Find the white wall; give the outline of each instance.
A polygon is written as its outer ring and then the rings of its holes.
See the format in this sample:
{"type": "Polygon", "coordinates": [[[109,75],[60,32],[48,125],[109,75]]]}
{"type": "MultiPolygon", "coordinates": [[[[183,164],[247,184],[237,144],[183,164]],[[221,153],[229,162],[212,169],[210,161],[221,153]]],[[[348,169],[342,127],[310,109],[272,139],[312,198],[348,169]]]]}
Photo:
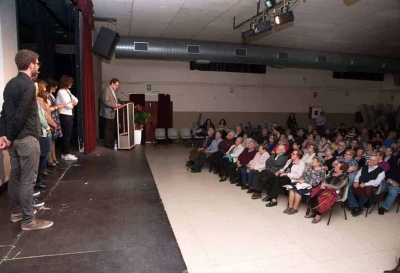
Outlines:
{"type": "MultiPolygon", "coordinates": [[[[268,67],[266,75],[237,73],[190,71],[188,62],[159,61],[141,60],[120,60],[114,59],[110,62],[103,62],[102,70],[103,86],[108,84],[109,79],[116,77],[121,80],[120,91],[127,93],[147,93],[146,88],[147,84],[152,84],[152,91],[169,94],[174,104],[174,112],[285,112],[307,113],[310,106],[320,106],[328,113],[354,113],[360,104],[390,103],[397,107],[400,103],[400,88],[395,86],[392,75],[386,75],[385,81],[380,82],[332,79],[332,71],[300,69],[273,69],[268,67]],[[317,92],[317,98],[313,98],[313,92],[317,92]],[[394,100],[390,100],[393,94],[394,100]]],[[[121,99],[125,100],[126,96],[118,94],[121,99]]]]}
{"type": "Polygon", "coordinates": [[[17,72],[18,72],[15,64],[14,59],[18,49],[17,40],[16,10],[15,0],[1,0],[0,3],[0,111],[3,104],[3,93],[5,85],[12,77],[16,76],[17,72]]]}

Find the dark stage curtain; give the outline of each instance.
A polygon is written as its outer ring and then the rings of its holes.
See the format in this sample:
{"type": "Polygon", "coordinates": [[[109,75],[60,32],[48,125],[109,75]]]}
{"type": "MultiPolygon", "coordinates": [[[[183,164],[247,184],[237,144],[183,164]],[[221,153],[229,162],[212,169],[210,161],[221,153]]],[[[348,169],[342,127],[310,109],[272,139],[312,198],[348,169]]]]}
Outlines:
{"type": "Polygon", "coordinates": [[[160,94],[158,96],[158,125],[156,125],[160,128],[165,128],[167,129],[172,127],[172,107],[170,95],[160,94]]]}
{"type": "MultiPolygon", "coordinates": [[[[135,106],[138,105],[139,105],[143,107],[145,106],[145,94],[130,94],[129,97],[130,102],[133,102],[135,106]]],[[[145,144],[146,140],[145,139],[145,127],[143,131],[142,129],[142,136],[141,143],[144,144],[145,144]]]]}
{"type": "Polygon", "coordinates": [[[93,4],[91,0],[74,0],[82,14],[82,31],[81,35],[82,43],[82,59],[83,67],[82,72],[83,92],[83,109],[84,113],[83,117],[84,121],[84,149],[86,154],[91,153],[96,147],[96,133],[95,110],[95,100],[93,76],[92,44],[91,31],[93,27],[93,4]]]}

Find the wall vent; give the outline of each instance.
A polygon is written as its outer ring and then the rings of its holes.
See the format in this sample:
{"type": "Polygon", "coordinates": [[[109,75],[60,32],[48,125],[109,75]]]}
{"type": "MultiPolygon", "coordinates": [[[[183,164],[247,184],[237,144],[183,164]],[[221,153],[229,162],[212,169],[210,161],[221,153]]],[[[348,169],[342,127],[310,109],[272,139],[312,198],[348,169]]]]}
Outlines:
{"type": "Polygon", "coordinates": [[[278,52],[277,59],[282,60],[289,60],[289,53],[285,52],[278,52]]]}
{"type": "Polygon", "coordinates": [[[134,42],[134,51],[148,51],[148,43],[146,42],[134,42]]]}
{"type": "Polygon", "coordinates": [[[247,49],[245,48],[235,48],[235,56],[240,57],[247,57],[247,49]]]}
{"type": "Polygon", "coordinates": [[[190,54],[200,54],[200,45],[187,45],[187,53],[190,54]]]}

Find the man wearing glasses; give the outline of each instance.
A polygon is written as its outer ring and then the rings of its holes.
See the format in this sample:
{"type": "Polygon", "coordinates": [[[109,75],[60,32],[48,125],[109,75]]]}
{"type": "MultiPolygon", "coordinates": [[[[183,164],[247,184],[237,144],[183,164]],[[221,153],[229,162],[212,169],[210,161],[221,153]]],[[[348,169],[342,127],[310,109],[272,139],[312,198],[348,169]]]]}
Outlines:
{"type": "Polygon", "coordinates": [[[370,197],[374,195],[378,187],[385,177],[385,173],[384,170],[377,166],[378,162],[378,158],[375,156],[371,156],[369,162],[368,166],[365,166],[358,171],[356,176],[354,182],[353,186],[349,188],[348,199],[348,205],[351,210],[353,217],[355,217],[361,214],[363,210],[364,206],[368,201],[370,197]]]}
{"type": "Polygon", "coordinates": [[[15,62],[19,71],[18,75],[9,81],[4,90],[4,102],[1,114],[0,123],[0,134],[2,141],[1,149],[8,149],[10,157],[11,171],[8,186],[9,201],[11,214],[10,222],[17,222],[21,221],[21,230],[36,230],[50,228],[54,222],[35,219],[32,206],[33,198],[33,188],[37,177],[40,153],[38,138],[41,130],[38,118],[38,108],[36,100],[36,88],[32,80],[37,77],[40,64],[38,60],[39,55],[33,51],[27,50],[20,50],[15,57],[15,62]]]}
{"type": "Polygon", "coordinates": [[[358,164],[356,160],[354,159],[355,155],[355,151],[352,149],[347,149],[346,151],[345,149],[344,157],[338,159],[333,162],[332,165],[334,167],[340,162],[345,162],[349,164],[349,168],[347,172],[348,174],[349,183],[351,186],[354,182],[358,169],[358,164]]]}
{"type": "Polygon", "coordinates": [[[340,141],[338,144],[338,149],[334,152],[334,156],[337,158],[339,158],[344,157],[345,151],[346,153],[346,143],[344,141],[340,141]]]}

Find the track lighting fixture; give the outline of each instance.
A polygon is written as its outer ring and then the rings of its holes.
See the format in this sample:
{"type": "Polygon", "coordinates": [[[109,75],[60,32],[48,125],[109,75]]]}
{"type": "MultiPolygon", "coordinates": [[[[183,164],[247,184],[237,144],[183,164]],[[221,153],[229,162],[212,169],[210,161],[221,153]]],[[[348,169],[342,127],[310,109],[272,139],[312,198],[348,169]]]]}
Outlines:
{"type": "Polygon", "coordinates": [[[275,17],[275,24],[277,25],[281,25],[290,22],[294,21],[294,15],[292,11],[288,11],[285,13],[280,14],[276,16],[275,17]]]}

